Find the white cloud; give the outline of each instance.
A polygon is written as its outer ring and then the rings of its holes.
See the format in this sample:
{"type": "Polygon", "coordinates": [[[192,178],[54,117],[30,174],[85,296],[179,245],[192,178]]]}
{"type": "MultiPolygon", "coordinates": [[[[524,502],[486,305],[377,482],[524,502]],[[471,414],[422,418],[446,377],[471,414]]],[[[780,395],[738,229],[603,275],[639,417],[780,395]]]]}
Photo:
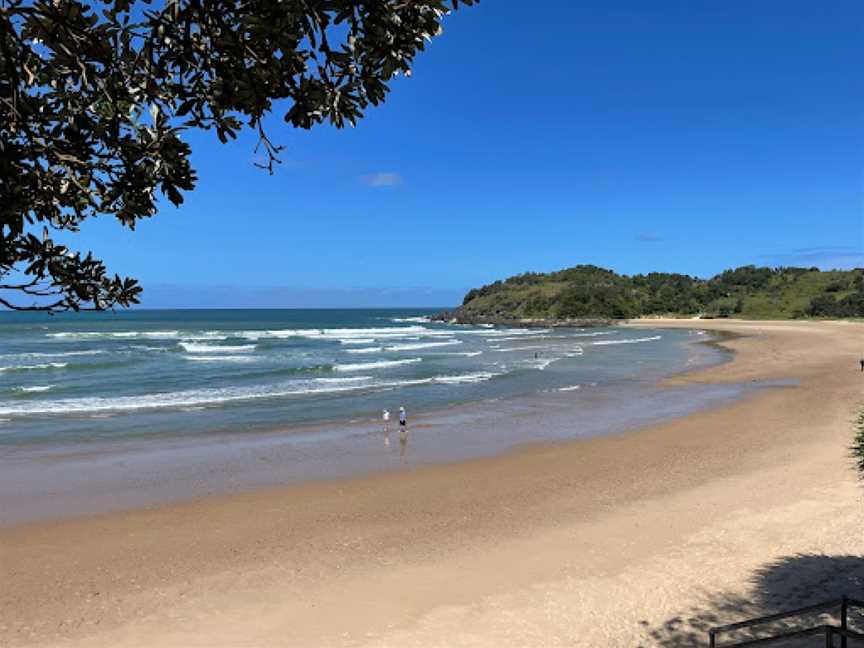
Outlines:
{"type": "Polygon", "coordinates": [[[864,249],[854,246],[824,246],[795,249],[784,253],[764,254],[759,257],[774,265],[815,266],[823,270],[838,269],[848,269],[856,267],[864,267],[864,249]]]}
{"type": "Polygon", "coordinates": [[[396,186],[402,184],[402,178],[398,173],[392,172],[380,172],[363,177],[362,180],[367,186],[376,188],[396,186]]]}

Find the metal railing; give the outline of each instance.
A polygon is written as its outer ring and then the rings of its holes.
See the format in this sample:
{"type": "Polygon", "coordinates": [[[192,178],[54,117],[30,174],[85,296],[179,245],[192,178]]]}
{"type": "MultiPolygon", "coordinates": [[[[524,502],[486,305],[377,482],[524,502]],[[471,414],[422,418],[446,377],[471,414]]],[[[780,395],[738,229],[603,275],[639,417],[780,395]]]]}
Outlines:
{"type": "Polygon", "coordinates": [[[840,648],[847,648],[849,639],[864,641],[864,633],[851,630],[848,625],[849,607],[864,610],[864,602],[845,597],[798,609],[716,627],[709,629],[709,648],[730,648],[766,645],[775,642],[808,636],[823,636],[825,648],[835,648],[834,638],[840,638],[840,648]],[[808,614],[827,614],[837,612],[840,622],[838,626],[824,623],[800,629],[787,631],[758,638],[740,640],[733,643],[718,644],[718,635],[726,634],[808,614]]]}

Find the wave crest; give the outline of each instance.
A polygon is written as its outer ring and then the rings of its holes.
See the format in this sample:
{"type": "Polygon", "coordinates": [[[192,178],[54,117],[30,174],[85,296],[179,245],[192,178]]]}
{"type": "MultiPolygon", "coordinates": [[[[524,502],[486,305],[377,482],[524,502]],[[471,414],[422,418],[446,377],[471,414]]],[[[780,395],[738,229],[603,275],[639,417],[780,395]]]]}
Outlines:
{"type": "Polygon", "coordinates": [[[422,358],[412,358],[410,359],[361,363],[340,364],[334,365],[334,370],[339,371],[357,371],[388,368],[422,362],[422,358]]]}
{"type": "Polygon", "coordinates": [[[662,335],[657,335],[655,336],[616,340],[606,340],[591,342],[591,344],[596,346],[607,345],[626,344],[630,344],[654,341],[661,339],[662,335]]]}

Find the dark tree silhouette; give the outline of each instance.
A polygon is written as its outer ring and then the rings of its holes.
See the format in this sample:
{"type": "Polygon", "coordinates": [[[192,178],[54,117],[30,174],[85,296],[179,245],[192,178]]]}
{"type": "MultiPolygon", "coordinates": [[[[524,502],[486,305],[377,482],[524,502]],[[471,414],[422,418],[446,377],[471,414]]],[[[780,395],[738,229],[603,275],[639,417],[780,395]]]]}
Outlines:
{"type": "MultiPolygon", "coordinates": [[[[750,590],[746,596],[725,592],[718,592],[709,597],[707,602],[692,608],[654,628],[644,622],[647,637],[639,648],[657,647],[668,648],[696,648],[707,645],[708,630],[714,626],[788,611],[847,596],[860,599],[864,597],[864,556],[852,555],[798,554],[784,557],[764,565],[752,574],[750,590]]],[[[742,631],[737,635],[724,637],[725,643],[758,638],[821,624],[830,619],[817,613],[787,619],[742,631]]],[[[850,611],[850,629],[864,633],[864,611],[857,609],[850,611]]]]}
{"type": "Polygon", "coordinates": [[[262,121],[278,100],[285,100],[284,120],[304,130],[326,121],[338,128],[358,122],[367,107],[384,101],[390,80],[399,73],[409,75],[415,55],[441,30],[442,17],[450,10],[477,0],[174,0],[157,7],[148,0],[111,0],[90,3],[71,0],[0,0],[0,306],[38,310],[99,309],[136,303],[141,289],[135,280],[111,276],[102,262],[55,242],[57,231],[76,232],[84,219],[111,214],[127,227],[155,214],[159,192],[178,206],[197,181],[182,134],[189,129],[212,130],[223,143],[244,127],[256,130],[266,169],[272,171],[281,149],[266,136],[262,121]]]}

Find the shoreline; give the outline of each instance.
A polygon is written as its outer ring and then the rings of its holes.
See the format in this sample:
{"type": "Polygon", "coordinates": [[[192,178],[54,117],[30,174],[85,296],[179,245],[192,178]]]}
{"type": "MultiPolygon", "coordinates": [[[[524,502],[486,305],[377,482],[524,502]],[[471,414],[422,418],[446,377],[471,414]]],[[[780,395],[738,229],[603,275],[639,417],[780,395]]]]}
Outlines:
{"type": "Polygon", "coordinates": [[[412,470],[419,466],[453,463],[517,452],[526,447],[550,445],[601,436],[614,436],[697,412],[722,407],[775,384],[717,386],[669,384],[670,380],[731,361],[735,353],[713,340],[695,339],[680,342],[688,356],[688,362],[664,377],[636,381],[631,384],[580,385],[578,390],[543,390],[515,397],[466,401],[412,412],[408,444],[401,445],[397,425],[393,425],[387,447],[377,419],[335,419],[254,431],[220,431],[204,435],[104,439],[80,444],[57,442],[5,447],[0,467],[0,528],[169,505],[211,497],[412,470]],[[50,485],[43,476],[51,473],[50,485]]]}
{"type": "Polygon", "coordinates": [[[851,439],[850,415],[860,404],[860,377],[854,370],[864,327],[850,323],[752,323],[687,321],[690,328],[725,328],[751,335],[724,342],[736,351],[734,361],[673,379],[690,384],[799,379],[800,387],[768,390],[746,400],[616,436],[558,443],[460,463],[416,467],[409,471],[218,497],[177,505],[0,531],[9,585],[0,595],[0,609],[9,620],[0,624],[0,644],[77,646],[212,645],[476,645],[637,645],[667,618],[683,613],[716,590],[746,593],[752,569],[777,558],[804,552],[864,554],[860,531],[864,507],[845,448],[851,439]]]}

